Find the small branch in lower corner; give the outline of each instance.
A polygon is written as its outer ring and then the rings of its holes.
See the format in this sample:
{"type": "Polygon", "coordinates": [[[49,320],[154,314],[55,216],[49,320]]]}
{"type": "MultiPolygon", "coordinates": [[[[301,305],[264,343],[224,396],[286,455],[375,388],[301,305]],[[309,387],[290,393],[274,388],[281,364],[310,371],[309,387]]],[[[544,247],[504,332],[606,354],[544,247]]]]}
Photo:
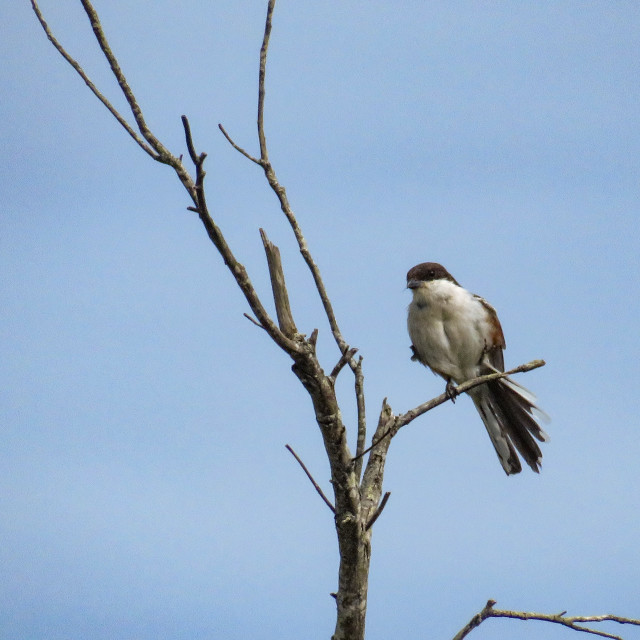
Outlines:
{"type": "Polygon", "coordinates": [[[585,623],[595,623],[609,621],[625,624],[640,626],[640,619],[634,619],[611,615],[589,616],[566,616],[566,610],[559,614],[547,614],[493,609],[497,601],[489,600],[483,609],[470,620],[456,635],[453,640],[461,640],[488,618],[507,618],[523,620],[535,620],[559,624],[574,630],[615,640],[623,640],[620,636],[581,625],[585,623]]]}

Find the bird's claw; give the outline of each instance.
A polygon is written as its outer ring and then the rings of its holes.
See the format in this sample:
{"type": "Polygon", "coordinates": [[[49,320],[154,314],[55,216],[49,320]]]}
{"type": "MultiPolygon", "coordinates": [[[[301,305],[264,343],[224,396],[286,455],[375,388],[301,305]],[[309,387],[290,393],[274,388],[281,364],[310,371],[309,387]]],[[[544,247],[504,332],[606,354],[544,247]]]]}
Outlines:
{"type": "Polygon", "coordinates": [[[459,394],[457,387],[452,380],[447,380],[445,392],[449,399],[454,403],[459,394]]]}

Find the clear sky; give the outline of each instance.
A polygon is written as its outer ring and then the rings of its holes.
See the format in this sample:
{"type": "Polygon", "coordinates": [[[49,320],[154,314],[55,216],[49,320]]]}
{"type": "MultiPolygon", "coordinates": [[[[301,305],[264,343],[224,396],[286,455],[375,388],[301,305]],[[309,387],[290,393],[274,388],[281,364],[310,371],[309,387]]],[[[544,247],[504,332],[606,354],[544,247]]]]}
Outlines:
{"type": "MultiPolygon", "coordinates": [[[[406,269],[421,261],[441,261],[464,286],[485,297],[498,309],[505,333],[507,367],[543,357],[549,365],[521,377],[552,418],[541,473],[506,478],[469,399],[442,406],[400,432],[391,447],[385,480],[392,497],[374,529],[367,639],[451,637],[491,597],[503,608],[579,614],[616,613],[640,618],[639,256],[640,252],[640,5],[635,2],[283,2],[276,8],[268,73],[266,124],[271,157],[318,262],[346,338],[364,357],[369,421],[374,424],[383,396],[398,413],[442,392],[443,382],[408,358],[406,269]]],[[[0,137],[0,308],[0,637],[14,640],[327,639],[334,628],[337,553],[332,517],[283,445],[290,442],[328,493],[329,471],[308,398],[289,370],[290,361],[241,315],[249,309],[207,238],[173,172],[151,161],[126,135],[49,44],[25,0],[0,4],[0,137]]],[[[197,147],[208,152],[208,198],[212,212],[269,307],[268,275],[257,229],[263,226],[282,251],[297,326],[308,334],[317,326],[323,365],[330,370],[338,356],[294,240],[260,171],[230,148],[217,129],[218,122],[254,154],[257,66],[266,1],[195,2],[96,0],[105,29],[155,134],[176,154],[185,153],[179,115],[189,115],[197,147]]],[[[42,0],[41,7],[60,39],[117,106],[123,104],[78,1],[42,0]]],[[[566,638],[571,632],[534,623],[488,621],[472,638],[566,638]]],[[[345,371],[340,387],[345,419],[353,429],[352,382],[345,371]]],[[[609,629],[640,639],[638,629],[609,629]]]]}

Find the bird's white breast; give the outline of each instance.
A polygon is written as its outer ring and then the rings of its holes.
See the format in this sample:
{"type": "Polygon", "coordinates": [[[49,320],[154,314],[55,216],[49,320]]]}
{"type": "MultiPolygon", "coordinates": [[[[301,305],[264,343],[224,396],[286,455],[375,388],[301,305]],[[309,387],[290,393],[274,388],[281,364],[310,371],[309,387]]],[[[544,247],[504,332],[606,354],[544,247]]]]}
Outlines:
{"type": "Polygon", "coordinates": [[[479,364],[484,352],[487,339],[491,332],[487,310],[475,296],[461,287],[447,280],[442,279],[422,283],[420,287],[413,289],[413,298],[408,310],[408,329],[410,337],[420,359],[436,372],[459,383],[477,375],[479,364]]]}

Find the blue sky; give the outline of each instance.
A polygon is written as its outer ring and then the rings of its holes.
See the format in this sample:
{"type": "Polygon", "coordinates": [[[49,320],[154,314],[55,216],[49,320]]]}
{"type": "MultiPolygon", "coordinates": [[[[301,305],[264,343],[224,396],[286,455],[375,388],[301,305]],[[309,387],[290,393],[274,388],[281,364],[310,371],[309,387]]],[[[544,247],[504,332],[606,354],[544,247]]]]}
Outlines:
{"type": "MultiPolygon", "coordinates": [[[[442,262],[462,284],[497,307],[507,340],[506,366],[545,357],[548,366],[521,377],[552,418],[541,473],[506,478],[469,399],[441,407],[401,431],[391,447],[385,480],[391,501],[375,526],[367,638],[450,637],[491,597],[504,609],[639,616],[640,522],[639,349],[640,9],[634,2],[351,2],[300,3],[283,0],[276,9],[268,73],[266,120],[270,155],[325,278],[343,333],[364,357],[369,420],[373,424],[383,397],[402,412],[442,392],[443,382],[408,358],[406,269],[426,259],[442,262]]],[[[281,352],[241,315],[248,310],[169,169],[154,163],[136,147],[48,43],[26,1],[1,5],[1,90],[0,232],[0,426],[0,638],[35,639],[329,638],[333,629],[337,555],[332,517],[283,445],[292,444],[327,492],[329,472],[309,402],[281,352]]],[[[308,275],[275,199],[257,168],[232,150],[217,130],[218,122],[254,153],[257,62],[266,2],[96,2],[105,28],[154,133],[176,154],[185,153],[179,115],[188,114],[198,149],[208,151],[208,199],[213,213],[262,296],[271,303],[259,226],[281,247],[297,326],[307,333],[317,326],[324,367],[330,369],[338,358],[308,275]]],[[[41,7],[59,38],[116,105],[123,105],[78,2],[42,0],[41,7]]],[[[561,638],[570,632],[533,623],[488,621],[473,638],[561,638]]],[[[340,388],[345,420],[353,426],[352,382],[345,372],[340,388]]],[[[612,628],[639,639],[638,630],[612,628]]]]}

